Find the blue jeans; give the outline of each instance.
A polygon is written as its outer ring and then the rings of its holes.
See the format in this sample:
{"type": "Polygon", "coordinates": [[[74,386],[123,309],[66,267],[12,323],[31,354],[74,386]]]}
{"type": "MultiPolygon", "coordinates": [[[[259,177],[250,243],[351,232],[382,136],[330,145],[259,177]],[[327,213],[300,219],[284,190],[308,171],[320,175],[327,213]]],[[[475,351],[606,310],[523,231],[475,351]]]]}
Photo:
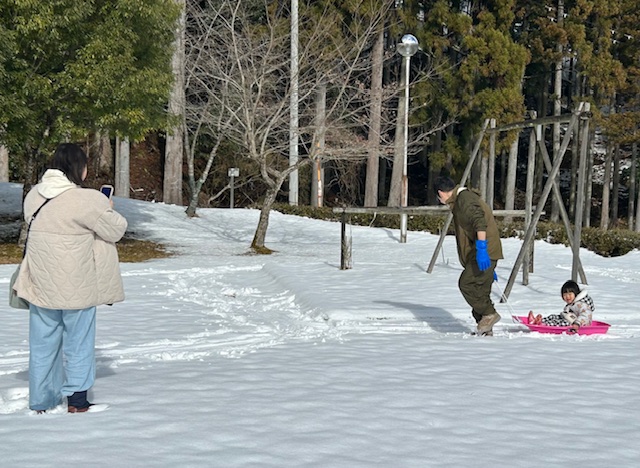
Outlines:
{"type": "Polygon", "coordinates": [[[47,410],[62,403],[63,397],[71,395],[75,392],[87,390],[93,386],[95,379],[95,342],[96,306],[87,309],[73,310],[47,309],[30,304],[29,339],[30,350],[29,367],[29,407],[33,410],[47,410]]]}

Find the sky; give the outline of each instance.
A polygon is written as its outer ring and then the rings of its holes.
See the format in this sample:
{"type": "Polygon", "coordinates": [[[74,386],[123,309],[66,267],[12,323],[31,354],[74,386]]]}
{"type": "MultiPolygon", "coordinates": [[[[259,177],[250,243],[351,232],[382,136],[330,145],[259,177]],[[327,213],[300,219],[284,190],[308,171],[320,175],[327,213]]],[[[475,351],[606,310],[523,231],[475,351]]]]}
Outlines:
{"type": "MultiPolygon", "coordinates": [[[[432,273],[425,273],[439,237],[410,230],[406,244],[400,244],[398,230],[352,226],[347,229],[353,241],[353,269],[340,271],[340,223],[272,213],[266,243],[276,253],[265,257],[248,251],[260,213],[250,209],[199,209],[197,218],[186,218],[184,207],[115,198],[115,209],[128,218],[130,235],[165,243],[176,254],[170,258],[121,265],[127,300],[112,307],[99,306],[96,339],[97,379],[88,399],[109,407],[100,413],[68,414],[63,406],[41,416],[28,410],[28,312],[8,307],[8,283],[16,265],[0,265],[0,458],[6,467],[265,467],[344,468],[421,467],[636,467],[640,458],[640,309],[636,305],[640,289],[639,251],[610,259],[580,250],[589,290],[596,306],[594,319],[612,324],[606,335],[576,336],[533,333],[510,318],[515,315],[559,313],[563,306],[559,288],[571,275],[571,249],[536,241],[534,271],[525,287],[519,274],[506,304],[498,302],[522,243],[516,238],[503,239],[505,259],[499,262],[492,296],[503,319],[494,327],[495,337],[473,337],[474,321],[456,285],[461,271],[453,237],[447,236],[432,273]]],[[[22,188],[18,184],[0,183],[0,218],[19,213],[22,188]]],[[[14,226],[3,220],[3,230],[14,226]]]]}

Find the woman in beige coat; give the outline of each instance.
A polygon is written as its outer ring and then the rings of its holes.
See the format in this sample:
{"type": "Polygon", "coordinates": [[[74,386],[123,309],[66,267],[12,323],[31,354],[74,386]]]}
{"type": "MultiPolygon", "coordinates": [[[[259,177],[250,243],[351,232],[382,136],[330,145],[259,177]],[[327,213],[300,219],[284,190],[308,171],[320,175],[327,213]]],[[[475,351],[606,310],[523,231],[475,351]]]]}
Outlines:
{"type": "Polygon", "coordinates": [[[24,213],[26,221],[31,224],[24,258],[14,288],[18,296],[30,302],[29,342],[30,346],[29,375],[29,407],[40,413],[62,404],[67,396],[67,412],[88,412],[92,406],[87,399],[87,390],[92,387],[95,379],[95,321],[97,305],[110,304],[125,300],[115,244],[125,233],[127,226],[126,219],[113,210],[112,201],[96,190],[80,187],[87,174],[87,156],[78,145],[66,143],[58,146],[51,165],[40,182],[25,196],[24,213]],[[34,213],[42,206],[35,219],[34,213]]]}

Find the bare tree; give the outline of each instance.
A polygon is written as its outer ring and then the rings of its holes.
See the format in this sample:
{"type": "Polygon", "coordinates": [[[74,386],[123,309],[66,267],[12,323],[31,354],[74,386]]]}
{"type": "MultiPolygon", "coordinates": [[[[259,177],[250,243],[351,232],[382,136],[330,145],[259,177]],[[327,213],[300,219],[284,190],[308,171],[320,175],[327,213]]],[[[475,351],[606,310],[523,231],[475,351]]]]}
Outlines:
{"type": "Polygon", "coordinates": [[[300,10],[300,31],[302,48],[299,52],[300,67],[298,80],[300,157],[296,165],[289,165],[288,156],[289,134],[289,99],[291,91],[289,79],[289,38],[288,18],[279,11],[273,11],[268,0],[211,0],[188,5],[188,17],[194,21],[187,28],[189,47],[195,48],[189,54],[187,69],[189,121],[197,124],[195,128],[212,136],[214,141],[227,140],[242,150],[242,155],[258,165],[262,181],[266,188],[258,224],[251,246],[255,251],[266,252],[265,243],[270,211],[284,182],[291,172],[318,160],[365,160],[367,155],[365,139],[368,132],[369,92],[364,79],[371,76],[368,53],[388,7],[387,2],[381,1],[375,17],[351,22],[347,25],[329,8],[313,15],[307,10],[300,10]],[[317,95],[320,84],[327,86],[327,99],[323,122],[317,118],[317,95]],[[324,145],[318,144],[323,137],[324,145]]]}
{"type": "Polygon", "coordinates": [[[183,129],[184,145],[188,170],[189,200],[186,213],[189,217],[195,216],[201,189],[207,179],[223,137],[225,128],[230,124],[231,118],[228,113],[225,103],[227,92],[226,84],[211,79],[211,69],[218,57],[212,43],[216,40],[214,32],[218,11],[205,5],[202,9],[190,3],[186,12],[185,39],[185,63],[183,129]],[[206,151],[206,164],[197,178],[195,165],[196,153],[206,151]]]}

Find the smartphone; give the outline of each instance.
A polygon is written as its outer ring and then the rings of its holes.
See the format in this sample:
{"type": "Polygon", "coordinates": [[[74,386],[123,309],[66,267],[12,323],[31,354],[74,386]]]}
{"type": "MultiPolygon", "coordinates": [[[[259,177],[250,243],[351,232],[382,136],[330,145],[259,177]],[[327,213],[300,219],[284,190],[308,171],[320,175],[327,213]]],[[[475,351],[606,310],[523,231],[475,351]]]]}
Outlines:
{"type": "Polygon", "coordinates": [[[102,185],[100,189],[100,192],[104,194],[107,198],[111,199],[113,194],[114,188],[112,185],[102,185]]]}

